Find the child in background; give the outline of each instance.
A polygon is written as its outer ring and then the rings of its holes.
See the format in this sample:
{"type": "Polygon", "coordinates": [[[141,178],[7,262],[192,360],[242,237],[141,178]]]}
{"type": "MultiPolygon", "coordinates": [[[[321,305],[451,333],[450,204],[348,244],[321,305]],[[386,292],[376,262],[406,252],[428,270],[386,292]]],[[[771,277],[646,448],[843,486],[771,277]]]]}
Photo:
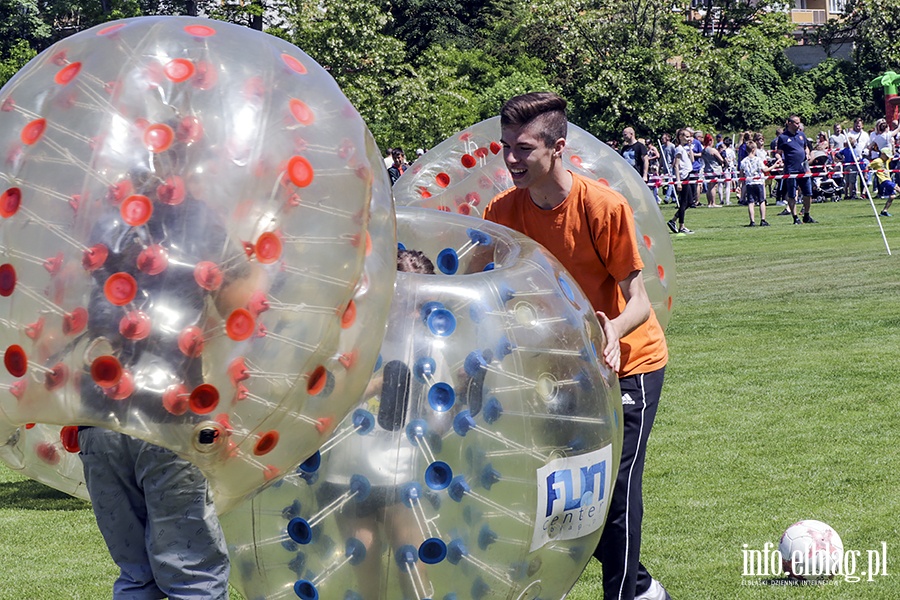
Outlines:
{"type": "Polygon", "coordinates": [[[648,185],[652,191],[655,201],[658,205],[661,204],[661,200],[658,194],[658,190],[662,182],[662,178],[659,172],[659,163],[655,164],[651,164],[649,168],[648,185]]]}
{"type": "Polygon", "coordinates": [[[886,200],[883,210],[880,213],[881,216],[888,217],[892,216],[888,211],[892,203],[895,193],[896,185],[891,179],[888,170],[888,163],[892,157],[892,152],[889,147],[881,148],[878,158],[872,160],[869,166],[870,170],[874,173],[874,178],[877,192],[879,197],[886,200]]]}
{"type": "Polygon", "coordinates": [[[780,157],[772,166],[767,166],[765,162],[756,152],[757,146],[754,141],[747,141],[747,155],[740,163],[741,176],[745,178],[745,191],[750,221],[746,227],[755,227],[755,206],[758,205],[760,210],[760,226],[764,227],[769,225],[765,218],[766,214],[766,205],[764,187],[765,177],[771,170],[782,167],[782,163],[780,157]]]}
{"type": "Polygon", "coordinates": [[[848,143],[840,152],[843,158],[842,163],[844,178],[844,195],[845,199],[857,199],[857,181],[859,156],[856,147],[856,141],[853,137],[848,137],[848,143]]]}

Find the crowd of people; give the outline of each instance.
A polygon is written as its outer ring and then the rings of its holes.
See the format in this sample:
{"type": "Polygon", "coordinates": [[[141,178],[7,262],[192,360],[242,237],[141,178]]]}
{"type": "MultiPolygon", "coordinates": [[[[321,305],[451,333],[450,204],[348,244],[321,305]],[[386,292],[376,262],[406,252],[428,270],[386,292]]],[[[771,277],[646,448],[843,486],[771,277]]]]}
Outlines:
{"type": "Polygon", "coordinates": [[[677,130],[674,140],[665,132],[655,143],[636,137],[633,127],[624,127],[621,140],[607,141],[638,172],[651,188],[658,204],[676,204],[675,216],[666,223],[673,233],[690,234],[694,232],[685,226],[685,213],[688,208],[705,207],[716,208],[733,204],[732,200],[748,207],[749,221],[746,227],[768,226],[766,207],[771,197],[783,210],[778,214],[791,216],[795,225],[817,223],[810,213],[811,203],[872,196],[884,202],[879,216],[887,217],[900,180],[900,124],[879,119],[872,130],[867,131],[861,118],[855,119],[851,128],[845,131],[841,123],[835,123],[831,134],[821,130],[814,140],[807,137],[800,116],[791,115],[768,144],[762,133],[746,131],[736,140],[729,136],[708,133],[688,127],[677,130]],[[759,221],[755,218],[759,207],[759,221]]]}

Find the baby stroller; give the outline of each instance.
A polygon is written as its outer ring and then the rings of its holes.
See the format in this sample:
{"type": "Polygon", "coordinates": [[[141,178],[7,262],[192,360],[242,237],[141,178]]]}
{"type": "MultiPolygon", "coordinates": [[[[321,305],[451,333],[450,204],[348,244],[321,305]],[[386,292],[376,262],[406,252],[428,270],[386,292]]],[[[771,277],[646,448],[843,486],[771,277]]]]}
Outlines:
{"type": "Polygon", "coordinates": [[[828,201],[833,202],[840,200],[843,183],[838,172],[838,179],[835,178],[831,168],[832,165],[828,164],[828,156],[826,152],[820,151],[813,151],[810,155],[810,171],[812,175],[812,202],[819,203],[828,201]]]}

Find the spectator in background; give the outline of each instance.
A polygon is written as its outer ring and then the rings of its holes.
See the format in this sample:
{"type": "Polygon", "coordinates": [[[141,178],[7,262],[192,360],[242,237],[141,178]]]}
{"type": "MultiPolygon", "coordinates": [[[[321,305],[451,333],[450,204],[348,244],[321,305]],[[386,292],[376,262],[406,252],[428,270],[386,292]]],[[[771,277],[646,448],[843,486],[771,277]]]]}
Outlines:
{"type": "Polygon", "coordinates": [[[696,198],[698,199],[703,189],[703,178],[701,177],[702,169],[702,156],[703,146],[702,141],[704,134],[701,130],[694,131],[691,147],[694,159],[692,165],[692,170],[691,177],[696,179],[695,201],[693,207],[697,206],[696,198]]]}
{"type": "Polygon", "coordinates": [[[395,148],[392,153],[392,166],[387,170],[391,181],[391,185],[394,185],[396,182],[409,166],[406,162],[404,154],[402,150],[398,148],[395,148]]]}
{"type": "MultiPolygon", "coordinates": [[[[701,158],[703,165],[704,179],[712,179],[721,180],[723,175],[725,161],[718,150],[714,146],[714,140],[712,135],[707,133],[703,139],[703,148],[701,154],[701,158]]],[[[721,207],[721,204],[716,204],[716,198],[719,187],[718,182],[708,182],[706,185],[707,207],[721,207]]]]}
{"type": "Polygon", "coordinates": [[[776,151],[783,161],[785,174],[799,175],[795,178],[788,178],[783,180],[784,191],[794,224],[799,225],[803,223],[812,224],[818,222],[810,216],[810,210],[812,191],[812,183],[808,168],[809,155],[808,140],[801,129],[802,125],[800,117],[792,114],[786,121],[785,132],[777,138],[776,151]],[[803,215],[801,220],[796,211],[796,194],[798,187],[802,196],[803,206],[803,215]]]}
{"type": "MultiPolygon", "coordinates": [[[[666,181],[672,181],[674,173],[673,168],[674,159],[676,147],[671,140],[671,136],[667,133],[663,133],[661,137],[661,157],[663,162],[661,171],[666,181]]],[[[677,203],[676,193],[674,183],[667,186],[665,195],[663,199],[663,203],[667,203],[671,200],[673,203],[677,203]]]]}
{"type": "Polygon", "coordinates": [[[892,216],[888,211],[895,195],[896,184],[892,181],[888,172],[888,163],[892,157],[893,153],[891,149],[887,147],[881,149],[878,158],[871,161],[870,168],[874,173],[874,175],[878,197],[886,201],[883,209],[879,216],[888,217],[892,216]]]}
{"type": "Polygon", "coordinates": [[[622,132],[623,144],[619,152],[622,157],[635,169],[645,182],[648,180],[649,170],[649,159],[647,147],[635,138],[635,133],[632,127],[626,127],[622,132]]]}
{"type": "Polygon", "coordinates": [[[859,156],[856,147],[856,138],[848,137],[847,145],[841,150],[842,158],[842,166],[844,178],[844,199],[857,199],[857,185],[858,171],[860,167],[859,162],[859,156]]]}
{"type": "Polygon", "coordinates": [[[869,145],[869,134],[863,129],[863,122],[861,118],[857,117],[852,128],[846,132],[846,134],[848,141],[852,139],[854,141],[858,156],[864,158],[868,159],[868,156],[864,156],[867,152],[869,145]]]}
{"type": "Polygon", "coordinates": [[[385,168],[388,169],[393,165],[393,148],[387,148],[386,155],[384,158],[385,168]]]}
{"type": "Polygon", "coordinates": [[[755,227],[755,206],[759,206],[761,227],[770,226],[766,219],[766,203],[764,189],[765,174],[769,172],[773,167],[767,165],[765,161],[759,154],[759,150],[754,141],[749,141],[748,146],[748,155],[740,164],[741,174],[746,180],[745,192],[747,196],[749,216],[750,220],[747,227],[755,227]]]}
{"type": "Polygon", "coordinates": [[[725,163],[724,173],[727,180],[724,187],[724,196],[723,205],[728,206],[732,204],[730,200],[733,188],[733,183],[732,179],[736,177],[738,164],[731,137],[726,137],[723,141],[723,149],[721,153],[725,163]]]}
{"type": "Polygon", "coordinates": [[[693,155],[692,146],[693,137],[690,129],[685,128],[678,130],[677,137],[679,144],[676,149],[673,167],[676,179],[676,189],[678,196],[677,208],[675,216],[667,222],[667,226],[674,233],[690,234],[694,232],[684,226],[685,210],[696,202],[696,186],[694,182],[688,180],[692,172],[693,155]]]}
{"type": "Polygon", "coordinates": [[[827,152],[830,148],[827,135],[825,131],[819,131],[816,142],[813,149],[819,151],[827,152]]]}
{"type": "Polygon", "coordinates": [[[843,131],[841,123],[835,123],[833,127],[833,132],[829,139],[829,146],[832,151],[841,152],[846,147],[847,141],[847,136],[843,131]]]}
{"type": "MultiPolygon", "coordinates": [[[[879,155],[882,148],[890,148],[893,155],[894,141],[896,136],[900,130],[899,128],[890,129],[886,120],[882,118],[876,122],[875,131],[870,137],[870,142],[878,147],[879,155]]],[[[873,160],[879,157],[877,155],[872,157],[873,160]]]]}

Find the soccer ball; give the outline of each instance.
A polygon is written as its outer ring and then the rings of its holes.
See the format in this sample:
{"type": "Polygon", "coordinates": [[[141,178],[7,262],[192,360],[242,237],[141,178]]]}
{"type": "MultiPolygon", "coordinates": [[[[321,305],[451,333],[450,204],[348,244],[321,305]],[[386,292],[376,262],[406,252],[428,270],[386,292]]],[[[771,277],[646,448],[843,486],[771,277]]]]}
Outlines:
{"type": "Polygon", "coordinates": [[[840,537],[832,527],[818,520],[802,520],[790,526],[781,537],[778,548],[782,558],[782,568],[792,579],[807,580],[829,579],[840,571],[843,555],[843,543],[840,537]]]}

